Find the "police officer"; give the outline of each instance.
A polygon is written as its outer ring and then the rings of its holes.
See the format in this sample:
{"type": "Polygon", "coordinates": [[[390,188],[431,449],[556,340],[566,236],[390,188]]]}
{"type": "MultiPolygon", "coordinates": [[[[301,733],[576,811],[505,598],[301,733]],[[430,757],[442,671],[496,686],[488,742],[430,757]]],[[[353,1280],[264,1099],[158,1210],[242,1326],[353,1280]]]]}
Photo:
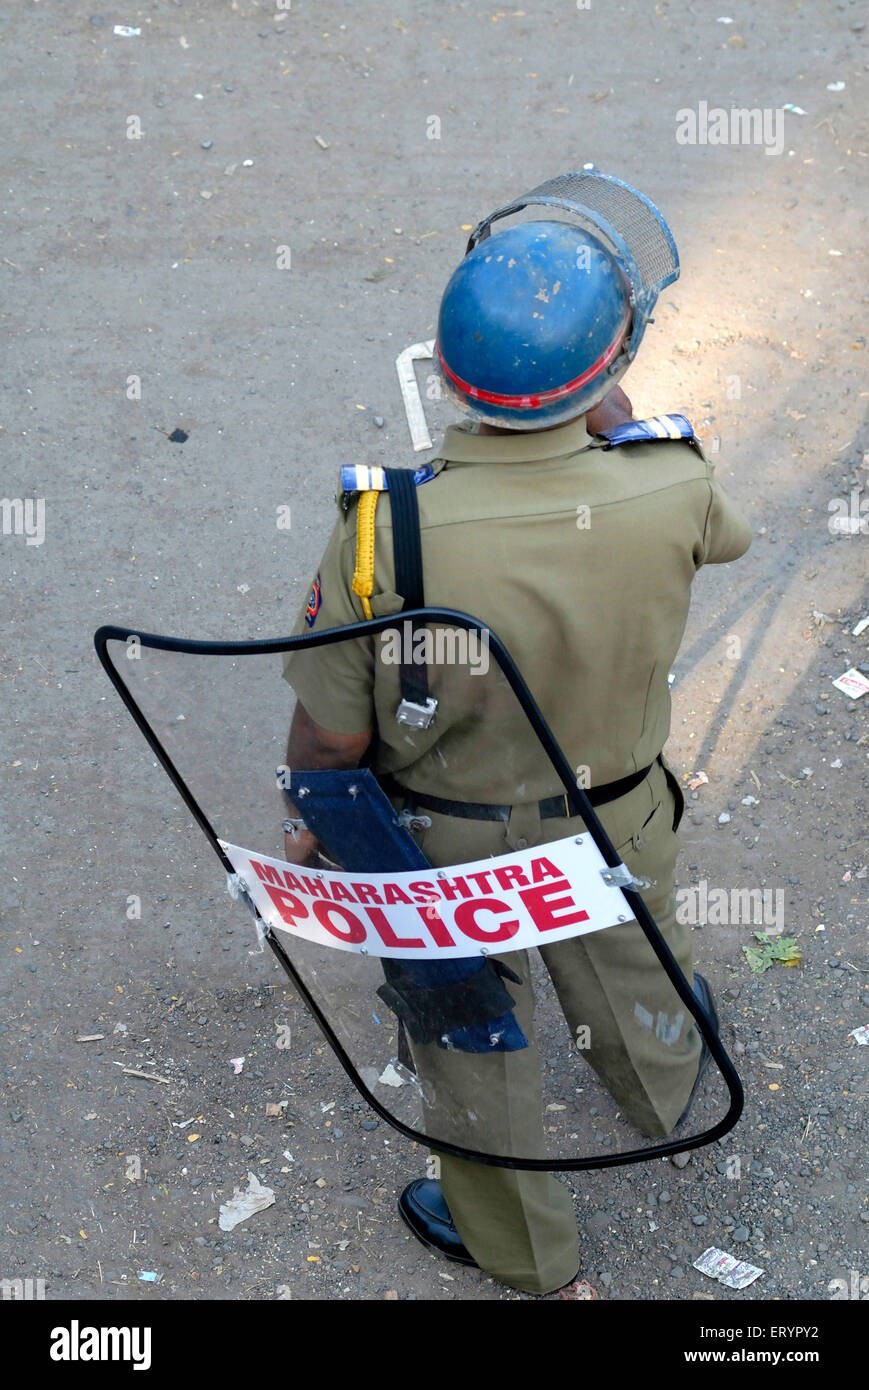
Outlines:
{"type": "MultiPolygon", "coordinates": [[[[470,420],[447,429],[439,459],[417,476],[426,604],[470,612],[497,633],[511,653],[571,763],[588,767],[589,796],[620,856],[634,875],[652,881],[644,900],[687,979],[693,979],[690,928],[676,921],[674,887],[682,794],[661,753],[671,724],[668,678],[686,623],[692,578],[701,565],[738,559],[750,544],[750,527],[716,480],[689,423],[680,415],[632,422],[630,403],[617,385],[642,336],[641,308],[624,263],[605,238],[561,220],[518,223],[477,242],[454,272],[441,301],[436,352],[446,391],[470,420]]],[[[584,823],[570,816],[550,768],[550,785],[539,785],[540,757],[534,736],[511,753],[516,767],[529,758],[522,796],[496,788],[487,751],[451,742],[449,760],[428,756],[414,762],[395,712],[400,696],[396,667],[379,662],[370,641],[328,645],[285,665],[298,698],[286,759],[291,767],[353,767],[369,753],[396,805],[426,818],[417,842],[433,866],[467,862],[574,834],[584,823]]],[[[588,1025],[592,1044],[586,1056],[630,1121],[650,1137],[664,1137],[685,1117],[707,1052],[689,1018],[667,1050],[635,1021],[636,999],[670,1008],[673,990],[637,923],[630,922],[540,950],[569,1026],[588,1025]]],[[[574,1286],[579,1260],[571,1193],[550,1174],[500,1168],[442,1155],[439,1181],[417,1178],[401,1194],[400,1214],[423,1244],[453,1260],[474,1264],[511,1286],[539,1295],[574,1286]]],[[[296,631],[302,633],[399,612],[405,599],[396,590],[389,493],[380,493],[375,512],[363,500],[383,487],[378,470],[356,470],[296,631]]],[[[531,1153],[540,1129],[531,1105],[509,1105],[540,1061],[533,1045],[482,1060],[430,1045],[414,1047],[416,1067],[460,1108],[472,1102],[492,1138],[491,1152],[531,1153]]],[[[511,988],[520,1025],[533,1040],[528,963],[521,952],[502,957],[522,983],[511,988]]],[[[317,845],[305,830],[286,841],[287,859],[308,863],[317,845]]],[[[696,993],[715,1021],[714,1006],[702,976],[694,976],[696,993]]]]}

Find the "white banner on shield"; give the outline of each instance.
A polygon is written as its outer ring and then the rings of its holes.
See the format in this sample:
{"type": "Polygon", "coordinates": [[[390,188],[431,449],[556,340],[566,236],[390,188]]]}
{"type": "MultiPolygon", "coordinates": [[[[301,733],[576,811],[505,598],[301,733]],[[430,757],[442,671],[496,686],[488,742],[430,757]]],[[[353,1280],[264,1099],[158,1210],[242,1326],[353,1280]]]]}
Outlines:
{"type": "Polygon", "coordinates": [[[334,949],[382,957],[443,960],[527,949],[600,930],[634,918],[621,889],[604,881],[605,861],[589,834],[455,866],[388,873],[359,874],[303,868],[223,841],[219,842],[265,922],[277,933],[288,933],[334,949]]]}

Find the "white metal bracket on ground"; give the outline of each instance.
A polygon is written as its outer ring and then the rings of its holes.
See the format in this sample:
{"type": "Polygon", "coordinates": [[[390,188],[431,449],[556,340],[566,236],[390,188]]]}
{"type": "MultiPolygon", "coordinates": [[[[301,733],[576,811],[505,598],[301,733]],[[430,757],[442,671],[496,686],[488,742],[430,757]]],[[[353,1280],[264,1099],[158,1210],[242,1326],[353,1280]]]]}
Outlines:
{"type": "Polygon", "coordinates": [[[417,360],[433,359],[434,339],[411,345],[400,353],[396,360],[396,367],[407,419],[415,452],[431,449],[432,441],[428,428],[414,366],[417,360]]]}

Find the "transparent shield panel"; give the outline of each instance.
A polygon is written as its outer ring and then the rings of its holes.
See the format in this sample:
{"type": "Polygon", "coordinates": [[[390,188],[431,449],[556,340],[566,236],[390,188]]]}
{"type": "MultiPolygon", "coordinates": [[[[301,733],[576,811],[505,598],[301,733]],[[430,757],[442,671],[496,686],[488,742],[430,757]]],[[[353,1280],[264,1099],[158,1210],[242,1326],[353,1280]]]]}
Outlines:
{"type": "MultiPolygon", "coordinates": [[[[243,892],[324,1018],[352,1075],[393,1122],[414,1131],[431,1149],[449,1145],[479,1155],[556,1167],[651,1147],[668,1137],[689,1140],[723,1121],[730,1107],[729,1089],[713,1060],[696,1082],[702,1044],[693,1019],[579,815],[527,713],[481,632],[434,623],[417,630],[402,622],[398,628],[281,653],[211,654],[156,649],[143,640],[109,640],[110,662],[215,834],[243,892]]],[[[648,883],[641,893],[688,980],[693,974],[691,923],[678,921],[673,881],[676,847],[673,795],[657,763],[646,779],[597,814],[630,871],[648,883]]],[[[563,746],[568,766],[584,766],[589,750],[563,746]]]]}

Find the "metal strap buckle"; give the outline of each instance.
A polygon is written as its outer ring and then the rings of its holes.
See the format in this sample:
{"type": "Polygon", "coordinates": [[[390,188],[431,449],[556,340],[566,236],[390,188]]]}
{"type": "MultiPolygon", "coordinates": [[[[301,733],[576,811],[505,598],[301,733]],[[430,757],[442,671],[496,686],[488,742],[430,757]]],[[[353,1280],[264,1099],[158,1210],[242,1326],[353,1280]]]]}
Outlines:
{"type": "Polygon", "coordinates": [[[397,708],[395,716],[398,723],[414,728],[423,729],[428,729],[433,721],[437,709],[438,703],[436,699],[428,696],[424,705],[404,698],[400,702],[397,708]]]}
{"type": "Polygon", "coordinates": [[[636,890],[653,886],[653,881],[647,878],[635,877],[626,864],[620,862],[617,866],[603,868],[599,871],[601,877],[606,884],[623,889],[636,890]]]}

